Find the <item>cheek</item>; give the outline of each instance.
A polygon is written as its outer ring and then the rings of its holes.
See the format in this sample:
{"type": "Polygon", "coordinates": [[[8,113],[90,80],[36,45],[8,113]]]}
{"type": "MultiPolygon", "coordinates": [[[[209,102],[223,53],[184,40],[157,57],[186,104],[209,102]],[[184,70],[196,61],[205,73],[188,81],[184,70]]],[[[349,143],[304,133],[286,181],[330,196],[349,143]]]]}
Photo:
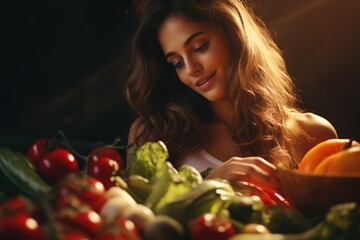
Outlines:
{"type": "Polygon", "coordinates": [[[215,60],[216,60],[217,65],[219,65],[223,67],[224,69],[227,64],[229,60],[229,56],[228,51],[224,49],[219,49],[221,50],[217,52],[215,60]]]}
{"type": "Polygon", "coordinates": [[[189,76],[182,71],[178,72],[177,73],[178,77],[180,81],[184,84],[189,86],[191,82],[190,78],[189,77],[189,76]]]}
{"type": "Polygon", "coordinates": [[[219,66],[226,66],[229,60],[230,55],[229,50],[227,47],[227,45],[224,41],[220,40],[218,40],[214,46],[214,48],[212,52],[212,58],[215,64],[219,66]]]}

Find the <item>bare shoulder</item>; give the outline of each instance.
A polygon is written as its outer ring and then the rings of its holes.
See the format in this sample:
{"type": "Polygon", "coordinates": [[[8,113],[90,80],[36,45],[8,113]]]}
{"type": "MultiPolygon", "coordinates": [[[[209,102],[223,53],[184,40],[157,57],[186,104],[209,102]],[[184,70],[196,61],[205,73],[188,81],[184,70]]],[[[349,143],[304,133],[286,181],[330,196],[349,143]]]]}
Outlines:
{"type": "Polygon", "coordinates": [[[292,112],[289,114],[290,118],[289,119],[292,124],[287,125],[291,128],[294,126],[299,126],[301,131],[296,132],[295,140],[293,148],[293,155],[297,160],[299,162],[308,150],[309,150],[317,144],[328,139],[334,138],[338,138],[337,132],[331,123],[326,119],[320,116],[313,113],[306,112],[306,113],[292,112]]]}
{"type": "Polygon", "coordinates": [[[318,115],[312,113],[306,112],[308,113],[293,113],[293,118],[294,120],[297,124],[309,137],[314,139],[318,141],[322,141],[331,138],[337,138],[337,133],[335,129],[331,123],[326,119],[318,115]]]}

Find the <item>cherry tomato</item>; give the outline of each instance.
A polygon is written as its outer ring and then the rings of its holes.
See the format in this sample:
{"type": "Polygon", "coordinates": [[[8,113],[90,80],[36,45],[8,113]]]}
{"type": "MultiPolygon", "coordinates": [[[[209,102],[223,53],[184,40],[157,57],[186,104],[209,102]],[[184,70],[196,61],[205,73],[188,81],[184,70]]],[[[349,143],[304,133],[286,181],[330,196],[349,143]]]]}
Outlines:
{"type": "Polygon", "coordinates": [[[73,193],[68,192],[64,193],[63,189],[60,196],[60,193],[57,197],[56,203],[57,203],[56,207],[59,211],[60,210],[64,208],[71,207],[77,208],[76,207],[80,206],[85,203],[77,196],[73,193]],[[66,194],[66,198],[65,196],[66,194]]]}
{"type": "Polygon", "coordinates": [[[20,213],[5,217],[0,220],[0,239],[16,239],[37,240],[44,239],[45,235],[39,224],[37,220],[36,220],[26,213],[20,213]]]}
{"type": "Polygon", "coordinates": [[[92,210],[85,207],[82,207],[78,209],[70,208],[66,208],[62,209],[57,218],[59,222],[60,222],[73,228],[78,229],[93,238],[99,233],[103,225],[103,221],[98,213],[92,210]]]}
{"type": "Polygon", "coordinates": [[[116,223],[119,227],[123,237],[124,237],[127,239],[140,239],[140,231],[136,226],[133,221],[130,220],[125,218],[120,217],[115,220],[116,223]]]}
{"type": "Polygon", "coordinates": [[[34,142],[29,148],[27,152],[27,156],[31,163],[36,167],[37,167],[40,160],[42,158],[50,152],[56,150],[54,149],[59,149],[63,147],[58,143],[55,143],[52,141],[48,139],[44,138],[45,139],[39,139],[34,142]]]}
{"type": "Polygon", "coordinates": [[[141,240],[140,235],[141,237],[140,231],[131,220],[127,219],[123,217],[120,217],[110,222],[105,225],[103,229],[99,235],[99,239],[104,240],[141,240]]]}
{"type": "Polygon", "coordinates": [[[61,234],[61,240],[90,240],[90,238],[86,235],[83,233],[79,231],[66,231],[61,234]]]}
{"type": "Polygon", "coordinates": [[[80,174],[74,174],[69,176],[60,184],[57,196],[57,205],[59,209],[60,209],[67,205],[72,205],[71,201],[76,201],[78,200],[87,204],[92,207],[95,211],[99,212],[101,208],[107,199],[106,195],[106,191],[103,184],[95,178],[80,174]]]}
{"type": "Polygon", "coordinates": [[[87,234],[80,230],[68,225],[61,222],[55,219],[55,222],[52,224],[56,224],[52,227],[47,226],[48,222],[44,224],[44,228],[46,235],[46,240],[50,239],[69,240],[91,240],[91,239],[87,234]],[[56,230],[54,233],[53,229],[55,225],[56,230]]]}
{"type": "Polygon", "coordinates": [[[88,174],[93,177],[97,179],[101,182],[103,183],[105,188],[108,189],[111,187],[116,185],[112,178],[119,170],[119,166],[117,162],[114,160],[110,158],[106,157],[100,157],[96,162],[94,161],[89,163],[88,170],[88,174]]]}
{"type": "Polygon", "coordinates": [[[58,183],[71,173],[74,173],[78,171],[78,164],[77,160],[71,152],[67,150],[63,149],[58,149],[49,153],[40,159],[37,170],[39,174],[44,180],[53,185],[58,183]]]}
{"type": "Polygon", "coordinates": [[[4,202],[3,201],[0,205],[0,217],[12,215],[20,213],[29,213],[33,212],[35,207],[32,203],[31,201],[26,198],[21,196],[17,196],[9,199],[4,202]]]}
{"type": "Polygon", "coordinates": [[[112,148],[102,148],[104,149],[98,148],[96,148],[90,152],[89,159],[89,164],[91,164],[93,162],[97,162],[100,158],[105,157],[112,159],[118,163],[120,171],[121,170],[123,170],[125,166],[124,165],[124,161],[122,157],[118,151],[116,149],[112,148]]]}
{"type": "Polygon", "coordinates": [[[191,233],[192,239],[197,240],[201,240],[205,239],[210,240],[218,240],[227,239],[235,234],[235,228],[228,219],[222,218],[211,213],[206,213],[199,216],[195,221],[191,227],[190,231],[191,233]]]}

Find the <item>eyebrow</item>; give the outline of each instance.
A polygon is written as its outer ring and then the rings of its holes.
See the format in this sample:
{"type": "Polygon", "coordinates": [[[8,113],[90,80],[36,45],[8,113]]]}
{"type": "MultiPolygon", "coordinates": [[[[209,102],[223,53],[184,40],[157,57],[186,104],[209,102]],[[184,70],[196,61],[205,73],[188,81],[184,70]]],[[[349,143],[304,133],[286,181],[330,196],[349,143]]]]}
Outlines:
{"type": "MultiPolygon", "coordinates": [[[[185,47],[190,44],[193,39],[198,36],[206,32],[202,31],[200,32],[196,32],[191,35],[184,43],[183,46],[185,47]]],[[[172,52],[170,52],[166,54],[165,57],[166,59],[174,55],[176,53],[172,52]]]]}

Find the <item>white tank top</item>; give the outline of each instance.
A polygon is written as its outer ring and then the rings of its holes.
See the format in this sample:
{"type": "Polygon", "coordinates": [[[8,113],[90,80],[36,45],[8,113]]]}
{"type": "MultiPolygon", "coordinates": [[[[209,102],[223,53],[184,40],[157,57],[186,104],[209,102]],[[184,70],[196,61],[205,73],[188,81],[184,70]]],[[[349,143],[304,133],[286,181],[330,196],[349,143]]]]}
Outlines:
{"type": "Polygon", "coordinates": [[[204,171],[205,170],[210,167],[215,168],[222,164],[223,162],[219,160],[206,151],[206,150],[203,149],[198,152],[189,153],[183,158],[178,162],[178,166],[180,166],[186,164],[192,166],[200,172],[204,171]]]}

